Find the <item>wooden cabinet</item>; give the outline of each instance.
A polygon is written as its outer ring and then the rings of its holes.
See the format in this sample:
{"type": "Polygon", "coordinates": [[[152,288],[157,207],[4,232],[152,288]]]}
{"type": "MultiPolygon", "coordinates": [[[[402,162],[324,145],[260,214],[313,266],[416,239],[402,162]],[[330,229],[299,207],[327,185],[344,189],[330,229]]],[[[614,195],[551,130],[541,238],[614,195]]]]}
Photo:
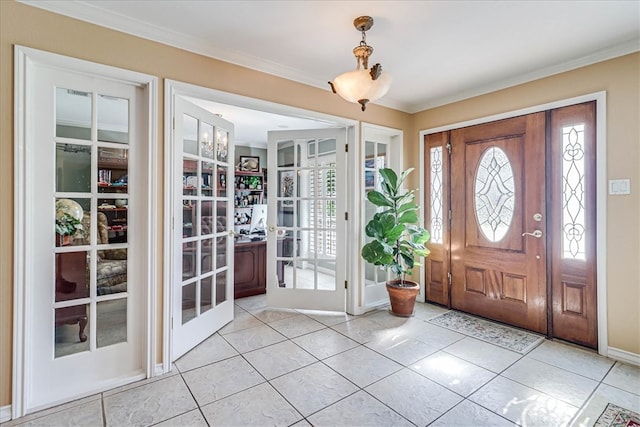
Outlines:
{"type": "Polygon", "coordinates": [[[266,293],[266,241],[260,241],[236,242],[235,246],[234,265],[234,298],[239,298],[254,295],[266,293]]]}

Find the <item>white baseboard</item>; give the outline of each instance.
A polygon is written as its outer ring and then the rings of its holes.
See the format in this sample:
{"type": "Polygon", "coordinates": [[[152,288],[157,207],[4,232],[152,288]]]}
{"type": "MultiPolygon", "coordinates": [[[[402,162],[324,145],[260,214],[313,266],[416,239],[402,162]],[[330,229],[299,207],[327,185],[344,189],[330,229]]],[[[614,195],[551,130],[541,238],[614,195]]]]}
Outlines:
{"type": "Polygon", "coordinates": [[[7,406],[0,407],[0,423],[9,422],[12,418],[12,414],[11,405],[7,405],[7,406]]]}
{"type": "Polygon", "coordinates": [[[633,353],[612,347],[608,347],[608,357],[631,365],[640,366],[640,354],[633,353]]]}
{"type": "Polygon", "coordinates": [[[159,363],[155,365],[154,372],[153,376],[159,376],[164,374],[165,373],[164,371],[163,364],[161,363],[159,363]]]}

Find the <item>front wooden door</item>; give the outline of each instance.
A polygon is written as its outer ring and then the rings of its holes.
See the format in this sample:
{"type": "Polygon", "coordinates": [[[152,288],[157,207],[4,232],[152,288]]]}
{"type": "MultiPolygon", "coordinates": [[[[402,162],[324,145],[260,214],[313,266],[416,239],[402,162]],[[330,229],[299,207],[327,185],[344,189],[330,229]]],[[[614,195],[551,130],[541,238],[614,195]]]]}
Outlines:
{"type": "Polygon", "coordinates": [[[430,254],[425,263],[426,300],[597,349],[596,232],[596,173],[595,102],[588,102],[524,116],[425,136],[425,162],[429,171],[425,176],[424,190],[430,208],[425,209],[425,222],[431,229],[430,254]]]}
{"type": "Polygon", "coordinates": [[[542,333],[547,333],[547,317],[545,221],[545,113],[543,112],[451,131],[451,292],[451,307],[542,333]]]}

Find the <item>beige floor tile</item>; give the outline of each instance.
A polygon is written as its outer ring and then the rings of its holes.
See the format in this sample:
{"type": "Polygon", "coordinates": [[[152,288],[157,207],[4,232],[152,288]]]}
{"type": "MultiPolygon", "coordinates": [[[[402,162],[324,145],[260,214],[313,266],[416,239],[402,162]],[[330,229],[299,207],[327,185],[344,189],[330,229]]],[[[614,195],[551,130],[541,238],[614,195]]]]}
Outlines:
{"type": "Polygon", "coordinates": [[[151,425],[163,421],[194,409],[198,406],[186,386],[182,377],[177,374],[168,378],[108,396],[104,398],[104,408],[107,426],[151,425]]]}

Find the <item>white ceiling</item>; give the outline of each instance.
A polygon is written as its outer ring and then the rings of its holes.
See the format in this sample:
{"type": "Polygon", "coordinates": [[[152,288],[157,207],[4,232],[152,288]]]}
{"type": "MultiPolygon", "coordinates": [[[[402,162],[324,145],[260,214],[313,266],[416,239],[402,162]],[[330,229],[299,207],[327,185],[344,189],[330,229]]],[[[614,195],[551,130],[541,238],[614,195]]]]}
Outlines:
{"type": "Polygon", "coordinates": [[[374,26],[367,34],[367,43],[375,48],[370,61],[382,63],[383,71],[392,74],[393,82],[390,92],[376,103],[411,113],[543,77],[640,50],[640,1],[634,0],[476,1],[315,1],[311,0],[195,1],[98,0],[86,1],[59,1],[29,0],[25,3],[115,29],[328,90],[327,81],[356,67],[352,49],[360,42],[360,33],[353,28],[352,21],[356,16],[367,15],[374,17],[374,26]]]}
{"type": "Polygon", "coordinates": [[[200,99],[187,97],[188,100],[206,110],[218,115],[234,124],[234,141],[236,145],[248,146],[258,148],[267,148],[267,132],[274,130],[293,130],[316,129],[333,127],[337,127],[335,123],[307,118],[278,114],[226,104],[200,99]]]}

